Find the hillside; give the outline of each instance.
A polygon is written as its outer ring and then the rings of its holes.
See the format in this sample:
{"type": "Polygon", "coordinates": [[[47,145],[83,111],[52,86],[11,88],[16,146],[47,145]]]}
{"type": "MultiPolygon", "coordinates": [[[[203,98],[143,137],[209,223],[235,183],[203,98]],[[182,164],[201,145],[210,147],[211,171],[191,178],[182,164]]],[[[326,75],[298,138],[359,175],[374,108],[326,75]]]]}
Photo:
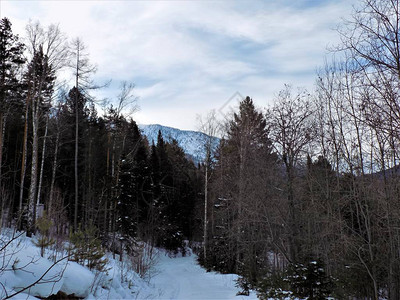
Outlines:
{"type": "MultiPolygon", "coordinates": [[[[252,293],[250,297],[235,296],[240,289],[235,286],[238,276],[233,274],[219,274],[215,272],[208,272],[197,264],[197,256],[193,254],[190,248],[186,249],[186,256],[172,256],[163,249],[152,249],[153,254],[150,258],[151,268],[144,274],[136,274],[138,260],[132,260],[125,254],[122,261],[108,252],[103,258],[107,262],[103,271],[91,270],[86,266],[67,259],[68,252],[58,249],[55,244],[44,250],[44,258],[40,254],[40,249],[35,244],[40,236],[36,236],[32,239],[25,237],[24,232],[16,232],[10,229],[3,229],[0,233],[0,247],[4,250],[1,254],[2,261],[0,265],[0,298],[23,299],[42,299],[48,297],[59,297],[55,299],[201,299],[219,299],[256,300],[256,294],[252,293]],[[59,262],[54,263],[55,257],[59,262]]],[[[152,246],[142,243],[142,248],[135,249],[140,256],[142,250],[152,246]]],[[[63,241],[63,246],[67,247],[69,241],[63,241]]]]}
{"type": "MultiPolygon", "coordinates": [[[[182,130],[157,124],[153,124],[149,125],[139,125],[139,127],[142,132],[147,138],[150,144],[154,141],[156,144],[157,138],[158,133],[160,130],[165,140],[170,141],[174,139],[178,142],[179,146],[182,147],[186,154],[196,163],[203,161],[205,157],[205,144],[209,136],[203,133],[196,131],[192,131],[182,130]]],[[[213,147],[216,148],[219,142],[219,138],[213,136],[213,147]]]]}

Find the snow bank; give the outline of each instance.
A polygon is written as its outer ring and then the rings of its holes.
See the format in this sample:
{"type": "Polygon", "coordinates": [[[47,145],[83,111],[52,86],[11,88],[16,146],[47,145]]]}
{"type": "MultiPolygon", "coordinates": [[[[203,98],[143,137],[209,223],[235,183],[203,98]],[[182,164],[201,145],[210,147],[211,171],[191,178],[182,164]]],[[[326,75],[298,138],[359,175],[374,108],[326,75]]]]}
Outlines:
{"type": "Polygon", "coordinates": [[[68,262],[68,263],[63,275],[63,283],[60,289],[63,292],[68,295],[74,294],[76,296],[84,298],[88,296],[94,281],[95,275],[91,271],[75,262],[68,262]]]}
{"type": "MultiPolygon", "coordinates": [[[[61,291],[68,295],[73,295],[87,299],[129,299],[148,298],[154,291],[139,275],[132,271],[132,266],[127,261],[121,262],[112,258],[110,253],[107,258],[108,262],[105,272],[92,271],[85,267],[66,259],[55,264],[46,257],[52,257],[53,251],[47,251],[44,258],[40,256],[40,249],[32,243],[33,239],[28,238],[23,234],[14,240],[12,231],[3,231],[0,235],[0,249],[7,244],[4,250],[0,251],[0,282],[4,287],[0,287],[0,299],[18,293],[13,299],[38,299],[34,297],[46,298],[61,291]]],[[[63,254],[58,252],[58,256],[63,254]]]]}
{"type": "MultiPolygon", "coordinates": [[[[23,241],[15,242],[10,244],[1,254],[4,259],[0,268],[2,271],[0,274],[0,281],[4,286],[7,291],[8,295],[15,293],[22,290],[27,293],[33,296],[43,297],[47,297],[58,292],[63,284],[62,271],[62,265],[55,265],[50,261],[44,258],[40,257],[38,248],[34,247],[23,241]],[[28,289],[24,290],[26,287],[30,287],[28,289]]],[[[3,297],[5,292],[4,292],[0,296],[3,297]]]]}

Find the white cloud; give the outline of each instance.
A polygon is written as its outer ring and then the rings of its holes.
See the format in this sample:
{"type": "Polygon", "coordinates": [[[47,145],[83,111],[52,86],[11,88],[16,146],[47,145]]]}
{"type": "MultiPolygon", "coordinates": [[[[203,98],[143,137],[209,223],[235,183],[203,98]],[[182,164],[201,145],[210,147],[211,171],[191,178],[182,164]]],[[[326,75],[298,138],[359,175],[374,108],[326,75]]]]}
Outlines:
{"type": "MultiPolygon", "coordinates": [[[[59,23],[62,30],[72,37],[80,36],[88,47],[91,61],[98,64],[97,79],[111,78],[115,81],[126,80],[136,82],[141,109],[137,116],[142,123],[155,122],[188,129],[195,129],[195,116],[224,103],[235,91],[252,96],[261,107],[286,83],[308,87],[312,87],[315,69],[322,64],[327,44],[335,44],[339,38],[332,29],[341,22],[340,18],[349,14],[351,9],[351,1],[329,1],[307,8],[307,1],[300,1],[295,5],[289,1],[140,1],[19,1],[1,0],[1,14],[10,18],[16,31],[23,35],[23,29],[29,18],[40,20],[42,24],[59,23]]],[[[116,95],[117,91],[107,93],[116,95]]]]}

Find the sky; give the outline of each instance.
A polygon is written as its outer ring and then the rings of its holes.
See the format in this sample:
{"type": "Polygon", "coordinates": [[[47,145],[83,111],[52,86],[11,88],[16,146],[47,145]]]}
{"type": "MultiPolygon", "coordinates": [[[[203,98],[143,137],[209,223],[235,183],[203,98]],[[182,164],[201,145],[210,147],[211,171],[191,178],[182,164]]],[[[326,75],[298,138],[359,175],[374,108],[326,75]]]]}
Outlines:
{"type": "Polygon", "coordinates": [[[250,96],[260,109],[272,104],[275,96],[286,85],[313,90],[317,70],[323,66],[330,47],[339,43],[339,35],[335,30],[351,13],[354,0],[314,0],[226,1],[222,0],[206,1],[44,1],[0,0],[0,16],[9,18],[13,25],[13,32],[23,37],[25,33],[24,29],[29,20],[38,21],[43,25],[58,24],[63,32],[71,39],[78,37],[84,42],[90,55],[90,61],[98,66],[93,79],[100,84],[111,80],[111,84],[97,93],[98,98],[108,98],[111,102],[118,94],[121,81],[134,82],[139,109],[132,117],[140,124],[159,124],[187,130],[197,130],[199,126],[196,115],[205,115],[213,109],[222,117],[230,110],[236,108],[241,97],[250,96]]]}

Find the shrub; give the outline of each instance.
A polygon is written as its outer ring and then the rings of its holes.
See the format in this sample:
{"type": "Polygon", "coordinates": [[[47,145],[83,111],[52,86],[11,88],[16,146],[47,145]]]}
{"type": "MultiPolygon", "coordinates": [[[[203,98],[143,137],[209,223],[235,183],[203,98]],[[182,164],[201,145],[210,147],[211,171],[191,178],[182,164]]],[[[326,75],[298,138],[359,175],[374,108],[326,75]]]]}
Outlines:
{"type": "Polygon", "coordinates": [[[36,225],[40,233],[40,235],[37,239],[37,240],[33,242],[36,246],[40,247],[40,251],[41,257],[44,257],[45,248],[49,247],[55,243],[55,240],[49,237],[49,232],[53,225],[53,223],[47,216],[46,212],[43,212],[43,215],[36,220],[36,225]]]}
{"type": "Polygon", "coordinates": [[[259,281],[257,288],[257,294],[258,298],[262,300],[275,299],[291,299],[294,293],[290,291],[290,285],[286,279],[287,273],[285,272],[277,272],[266,277],[259,281]]]}
{"type": "Polygon", "coordinates": [[[334,286],[334,280],[326,274],[322,261],[318,260],[308,262],[307,264],[290,264],[285,272],[273,274],[266,277],[258,282],[257,287],[258,297],[263,300],[266,300],[270,298],[277,299],[296,299],[296,298],[312,300],[319,300],[326,299],[332,293],[334,286]]]}
{"type": "Polygon", "coordinates": [[[90,226],[84,230],[78,229],[75,233],[71,234],[70,239],[72,245],[69,250],[72,255],[72,260],[77,262],[82,265],[85,265],[91,270],[95,269],[101,272],[106,271],[105,267],[108,261],[105,257],[105,252],[101,245],[101,241],[97,236],[98,231],[96,227],[90,226]]]}
{"type": "Polygon", "coordinates": [[[294,294],[299,297],[306,297],[311,300],[311,299],[315,300],[326,299],[331,293],[333,289],[333,280],[325,273],[324,264],[319,260],[314,260],[307,263],[306,265],[302,264],[291,264],[288,269],[287,275],[285,280],[288,282],[294,294]]]}

